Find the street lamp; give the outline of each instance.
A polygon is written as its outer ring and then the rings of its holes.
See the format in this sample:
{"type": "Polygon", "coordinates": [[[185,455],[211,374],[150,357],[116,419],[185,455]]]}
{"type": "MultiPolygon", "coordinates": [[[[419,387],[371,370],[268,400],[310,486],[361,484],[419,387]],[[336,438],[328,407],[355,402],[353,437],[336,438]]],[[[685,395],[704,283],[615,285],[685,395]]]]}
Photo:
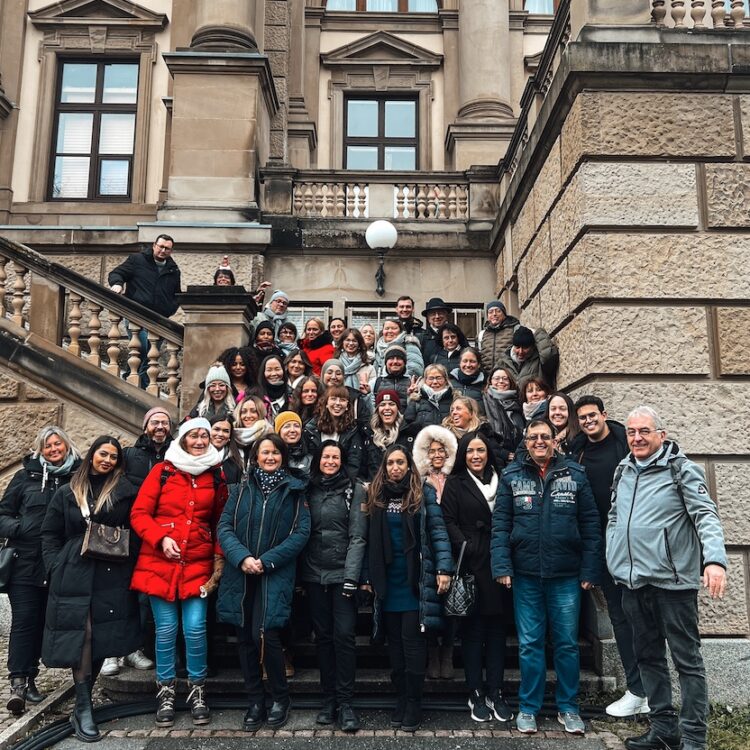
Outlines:
{"type": "Polygon", "coordinates": [[[398,234],[394,225],[390,222],[386,220],[378,220],[371,223],[366,230],[365,237],[367,244],[370,249],[377,251],[379,263],[375,277],[376,281],[376,294],[382,297],[386,291],[384,286],[385,280],[384,263],[386,252],[391,249],[396,245],[398,234]]]}

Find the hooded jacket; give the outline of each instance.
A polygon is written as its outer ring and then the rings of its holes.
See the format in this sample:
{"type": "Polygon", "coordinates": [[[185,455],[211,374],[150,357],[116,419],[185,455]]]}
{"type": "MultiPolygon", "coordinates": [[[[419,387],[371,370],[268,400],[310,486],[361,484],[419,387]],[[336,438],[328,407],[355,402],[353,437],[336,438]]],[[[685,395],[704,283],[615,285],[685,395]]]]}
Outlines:
{"type": "Polygon", "coordinates": [[[477,343],[480,353],[482,369],[488,377],[499,363],[501,357],[512,345],[513,332],[520,323],[518,319],[512,316],[506,316],[499,326],[494,327],[488,322],[479,334],[477,343]]]}
{"type": "Polygon", "coordinates": [[[321,370],[324,363],[328,360],[334,357],[334,348],[332,336],[328,331],[325,331],[311,341],[306,338],[300,339],[299,344],[300,348],[304,351],[312,365],[313,374],[320,379],[321,375],[321,370]]]}
{"type": "Polygon", "coordinates": [[[536,348],[532,350],[523,362],[516,361],[512,354],[512,346],[499,355],[495,366],[507,370],[519,384],[522,380],[532,377],[542,377],[550,386],[554,386],[559,362],[559,353],[557,347],[543,328],[537,328],[534,332],[536,348]]]}
{"type": "Polygon", "coordinates": [[[426,477],[430,469],[430,463],[428,452],[430,445],[434,440],[443,444],[448,443],[448,448],[445,463],[441,470],[442,474],[449,475],[454,465],[457,447],[457,441],[454,435],[444,427],[437,425],[429,425],[421,429],[414,442],[412,456],[418,472],[422,478],[426,477]]]}
{"type": "Polygon", "coordinates": [[[723,533],[716,506],[709,494],[703,470],[683,454],[675,442],[666,440],[653,463],[639,469],[631,453],[618,466],[619,480],[614,488],[606,533],[607,545],[606,557],[609,570],[615,581],[633,590],[648,585],[666,589],[699,589],[702,568],[709,564],[717,564],[727,569],[727,561],[723,533]]]}
{"type": "Polygon", "coordinates": [[[424,370],[424,362],[419,340],[416,336],[403,332],[387,344],[382,337],[378,338],[375,344],[374,364],[377,375],[385,375],[385,356],[387,351],[391,346],[398,345],[405,349],[406,353],[406,365],[405,374],[410,377],[413,376],[421,377],[424,370]]]}
{"type": "Polygon", "coordinates": [[[125,285],[125,297],[134,301],[165,317],[173,315],[179,306],[175,296],[181,292],[181,280],[180,269],[171,257],[167,258],[163,267],[158,266],[153,256],[153,249],[149,248],[142,252],[132,254],[121,264],[112,270],[108,276],[109,286],[125,285]]]}

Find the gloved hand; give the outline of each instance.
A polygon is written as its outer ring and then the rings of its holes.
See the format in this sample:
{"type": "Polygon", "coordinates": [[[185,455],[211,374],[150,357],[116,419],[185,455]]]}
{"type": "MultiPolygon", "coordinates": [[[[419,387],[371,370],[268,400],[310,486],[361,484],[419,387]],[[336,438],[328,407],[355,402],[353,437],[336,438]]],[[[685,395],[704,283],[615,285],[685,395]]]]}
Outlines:
{"type": "Polygon", "coordinates": [[[344,581],[342,595],[347,598],[350,598],[355,595],[358,589],[357,584],[350,581],[344,581]]]}

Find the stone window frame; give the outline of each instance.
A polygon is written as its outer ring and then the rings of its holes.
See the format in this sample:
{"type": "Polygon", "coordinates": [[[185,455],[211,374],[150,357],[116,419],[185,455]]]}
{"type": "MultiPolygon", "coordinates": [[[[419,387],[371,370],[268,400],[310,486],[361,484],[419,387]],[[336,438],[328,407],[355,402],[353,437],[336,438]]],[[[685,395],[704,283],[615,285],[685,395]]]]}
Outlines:
{"type": "MultiPolygon", "coordinates": [[[[145,204],[148,151],[148,133],[151,116],[153,71],[159,54],[155,36],[167,23],[166,16],[152,12],[133,3],[120,0],[100,0],[101,16],[75,17],[77,6],[91,5],[80,0],[67,0],[28,14],[32,24],[44,32],[39,47],[39,80],[38,107],[33,142],[29,202],[48,203],[51,165],[50,156],[53,144],[57,89],[61,62],[70,60],[100,62],[131,59],[139,65],[135,134],[130,199],[117,203],[145,204]]],[[[99,203],[110,205],[110,200],[70,199],[56,202],[84,203],[88,206],[99,203]]]]}
{"type": "Polygon", "coordinates": [[[331,169],[343,169],[345,108],[347,96],[361,98],[370,95],[376,98],[392,96],[396,98],[411,97],[417,100],[418,132],[417,160],[419,171],[430,171],[432,167],[432,102],[434,97],[432,73],[442,66],[443,56],[420,47],[384,31],[379,31],[321,56],[321,66],[331,71],[328,93],[330,104],[330,141],[331,169]],[[377,54],[371,57],[367,53],[375,50],[377,54]]]}

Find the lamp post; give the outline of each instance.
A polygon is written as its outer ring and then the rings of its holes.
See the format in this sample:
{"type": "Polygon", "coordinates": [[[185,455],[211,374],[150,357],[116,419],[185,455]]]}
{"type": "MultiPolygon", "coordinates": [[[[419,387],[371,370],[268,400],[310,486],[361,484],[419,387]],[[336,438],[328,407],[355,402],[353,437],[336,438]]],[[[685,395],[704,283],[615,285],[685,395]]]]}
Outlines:
{"type": "Polygon", "coordinates": [[[377,251],[379,263],[375,276],[376,282],[376,294],[381,297],[385,294],[385,290],[384,284],[385,280],[384,262],[387,251],[395,246],[397,241],[398,235],[396,228],[392,223],[386,220],[378,220],[371,223],[366,230],[365,237],[367,244],[370,249],[377,251]]]}

